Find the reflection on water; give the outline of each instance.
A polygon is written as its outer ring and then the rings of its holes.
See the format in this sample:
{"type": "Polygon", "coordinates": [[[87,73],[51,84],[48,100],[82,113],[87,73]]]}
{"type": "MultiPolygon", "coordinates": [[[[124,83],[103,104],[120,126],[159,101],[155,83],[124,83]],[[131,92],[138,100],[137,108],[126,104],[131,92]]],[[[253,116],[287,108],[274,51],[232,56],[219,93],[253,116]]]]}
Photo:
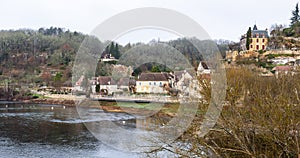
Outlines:
{"type": "Polygon", "coordinates": [[[59,105],[19,104],[3,102],[0,105],[0,157],[137,157],[137,154],[127,153],[115,150],[97,140],[86,128],[83,124],[83,122],[92,122],[106,120],[114,121],[117,124],[122,125],[126,128],[131,128],[137,126],[133,116],[122,113],[106,113],[105,117],[93,117],[93,114],[103,113],[103,111],[99,109],[89,109],[91,115],[86,118],[79,118],[75,107],[66,107],[59,105]]]}

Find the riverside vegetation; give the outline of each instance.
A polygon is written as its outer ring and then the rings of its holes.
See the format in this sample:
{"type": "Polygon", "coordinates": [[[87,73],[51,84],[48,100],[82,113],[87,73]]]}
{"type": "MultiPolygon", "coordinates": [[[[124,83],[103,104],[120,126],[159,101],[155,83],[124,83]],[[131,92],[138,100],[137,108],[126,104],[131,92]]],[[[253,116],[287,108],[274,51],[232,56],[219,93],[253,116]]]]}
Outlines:
{"type": "MultiPolygon", "coordinates": [[[[205,137],[199,137],[197,133],[202,122],[210,100],[211,88],[210,81],[200,82],[202,87],[201,93],[206,101],[199,104],[199,110],[192,124],[189,128],[177,141],[183,142],[181,146],[177,144],[169,144],[159,149],[163,151],[165,150],[170,151],[184,157],[205,157],[206,154],[202,151],[210,151],[214,156],[223,157],[247,157],[251,158],[256,157],[298,157],[300,152],[299,139],[300,141],[300,102],[299,97],[300,85],[299,81],[300,75],[285,75],[278,77],[260,77],[257,73],[246,67],[236,67],[238,68],[227,69],[227,87],[226,102],[221,113],[220,117],[215,125],[205,137]],[[188,149],[186,144],[190,144],[188,149]]],[[[157,150],[148,153],[150,157],[156,157],[157,150]]]]}

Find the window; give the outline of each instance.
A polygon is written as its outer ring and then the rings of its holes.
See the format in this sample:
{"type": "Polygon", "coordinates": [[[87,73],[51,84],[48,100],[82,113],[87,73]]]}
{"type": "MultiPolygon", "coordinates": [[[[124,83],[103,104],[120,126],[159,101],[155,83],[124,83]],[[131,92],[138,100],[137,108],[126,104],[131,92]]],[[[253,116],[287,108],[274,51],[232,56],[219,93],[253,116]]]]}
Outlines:
{"type": "Polygon", "coordinates": [[[138,84],[141,85],[141,82],[138,84]]]}
{"type": "Polygon", "coordinates": [[[253,48],[253,45],[250,45],[251,48],[253,48]]]}
{"type": "Polygon", "coordinates": [[[162,82],[160,82],[160,86],[162,86],[162,82]]]}
{"type": "Polygon", "coordinates": [[[149,82],[149,85],[151,85],[151,82],[149,82]]]}
{"type": "Polygon", "coordinates": [[[257,39],[256,41],[258,44],[259,40],[259,39],[257,39]]]}
{"type": "Polygon", "coordinates": [[[256,45],[256,50],[259,50],[259,45],[256,45]]]}
{"type": "Polygon", "coordinates": [[[262,45],[262,50],[265,50],[265,45],[262,45]]]}
{"type": "Polygon", "coordinates": [[[265,41],[265,39],[262,39],[263,44],[265,41]]]}
{"type": "Polygon", "coordinates": [[[156,84],[156,82],[154,82],[154,87],[156,84]]]}

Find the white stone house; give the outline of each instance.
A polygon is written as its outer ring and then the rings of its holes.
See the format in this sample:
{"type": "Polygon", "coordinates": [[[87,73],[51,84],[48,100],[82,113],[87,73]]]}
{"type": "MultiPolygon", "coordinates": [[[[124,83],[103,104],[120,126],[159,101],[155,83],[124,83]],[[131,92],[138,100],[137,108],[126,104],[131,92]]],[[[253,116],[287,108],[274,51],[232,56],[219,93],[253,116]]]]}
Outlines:
{"type": "Polygon", "coordinates": [[[211,72],[211,71],[207,64],[203,62],[200,62],[198,67],[197,70],[197,74],[198,76],[204,74],[210,74],[211,72]]]}
{"type": "Polygon", "coordinates": [[[155,93],[157,94],[162,93],[160,94],[167,93],[166,89],[164,88],[170,85],[167,73],[141,73],[138,77],[137,81],[136,82],[136,92],[139,93],[155,93]]]}
{"type": "Polygon", "coordinates": [[[75,92],[78,91],[82,92],[80,91],[84,91],[84,87],[81,86],[83,86],[82,83],[84,79],[84,76],[81,76],[77,81],[77,83],[76,81],[73,87],[73,91],[75,92]]]}
{"type": "Polygon", "coordinates": [[[92,78],[91,83],[91,85],[92,93],[96,93],[96,86],[99,85],[100,85],[100,93],[104,94],[105,95],[111,95],[115,92],[118,91],[118,86],[114,80],[109,76],[98,76],[100,77],[92,78]]]}
{"type": "MultiPolygon", "coordinates": [[[[181,94],[185,96],[189,95],[195,97],[200,97],[199,90],[200,90],[200,86],[196,75],[192,75],[194,74],[196,74],[192,72],[194,71],[189,71],[183,70],[185,71],[179,71],[175,72],[176,82],[176,89],[178,89],[181,93],[181,94]]],[[[209,74],[201,74],[204,75],[211,75],[209,74]]]]}
{"type": "Polygon", "coordinates": [[[175,88],[181,91],[182,92],[187,91],[187,88],[189,88],[189,86],[191,83],[193,79],[192,75],[188,72],[185,70],[183,71],[176,71],[174,72],[176,80],[175,88]]]}

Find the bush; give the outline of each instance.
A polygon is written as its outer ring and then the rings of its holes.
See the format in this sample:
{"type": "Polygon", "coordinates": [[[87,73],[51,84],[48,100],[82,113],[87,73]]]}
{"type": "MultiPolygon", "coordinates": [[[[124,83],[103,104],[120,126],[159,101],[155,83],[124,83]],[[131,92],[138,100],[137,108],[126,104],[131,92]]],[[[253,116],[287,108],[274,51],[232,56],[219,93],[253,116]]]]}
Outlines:
{"type": "Polygon", "coordinates": [[[264,62],[258,62],[258,66],[261,67],[266,68],[266,65],[268,65],[264,62]]]}
{"type": "Polygon", "coordinates": [[[299,144],[300,135],[295,133],[290,133],[295,130],[298,131],[300,130],[299,124],[295,124],[292,122],[300,122],[300,99],[299,101],[300,84],[298,81],[299,75],[293,76],[288,75],[277,78],[275,77],[260,77],[255,73],[245,68],[227,70],[227,85],[230,91],[227,91],[227,95],[226,99],[229,104],[223,109],[221,117],[214,130],[209,134],[206,142],[209,146],[214,148],[221,156],[238,157],[258,157],[261,155],[268,157],[278,157],[282,156],[289,157],[297,157],[299,146],[295,146],[294,142],[299,144]]]}
{"type": "Polygon", "coordinates": [[[258,53],[261,54],[265,53],[267,51],[263,50],[259,50],[258,53]]]}
{"type": "Polygon", "coordinates": [[[197,115],[188,130],[181,136],[179,141],[186,142],[192,145],[188,150],[185,146],[183,151],[178,148],[178,143],[173,146],[168,144],[168,149],[172,148],[175,153],[181,155],[187,155],[184,157],[203,157],[203,150],[199,151],[200,146],[210,151],[213,156],[209,157],[298,157],[299,152],[300,136],[299,132],[300,130],[300,91],[299,74],[294,76],[288,75],[276,77],[261,77],[256,73],[249,69],[245,68],[232,68],[227,70],[227,89],[226,100],[220,116],[216,125],[212,128],[208,134],[201,138],[197,134],[199,131],[199,125],[203,123],[204,114],[210,102],[211,94],[211,87],[210,82],[199,82],[202,88],[201,93],[205,101],[199,103],[199,111],[197,115]]]}

